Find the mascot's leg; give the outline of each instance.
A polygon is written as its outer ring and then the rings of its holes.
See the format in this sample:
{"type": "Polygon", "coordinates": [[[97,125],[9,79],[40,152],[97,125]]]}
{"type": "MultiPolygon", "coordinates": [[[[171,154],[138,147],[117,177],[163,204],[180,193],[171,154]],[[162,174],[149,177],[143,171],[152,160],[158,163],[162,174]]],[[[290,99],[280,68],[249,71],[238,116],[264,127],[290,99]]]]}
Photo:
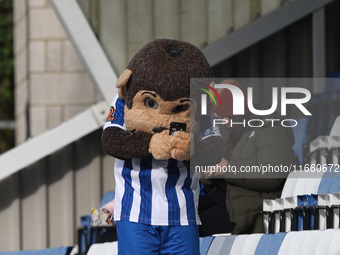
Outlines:
{"type": "Polygon", "coordinates": [[[160,237],[159,233],[153,226],[144,224],[126,221],[117,221],[116,223],[118,238],[118,255],[160,255],[160,237]]]}
{"type": "Polygon", "coordinates": [[[167,254],[190,255],[199,255],[199,229],[197,225],[191,226],[162,226],[158,228],[160,228],[161,240],[162,242],[160,250],[160,254],[167,254]]]}

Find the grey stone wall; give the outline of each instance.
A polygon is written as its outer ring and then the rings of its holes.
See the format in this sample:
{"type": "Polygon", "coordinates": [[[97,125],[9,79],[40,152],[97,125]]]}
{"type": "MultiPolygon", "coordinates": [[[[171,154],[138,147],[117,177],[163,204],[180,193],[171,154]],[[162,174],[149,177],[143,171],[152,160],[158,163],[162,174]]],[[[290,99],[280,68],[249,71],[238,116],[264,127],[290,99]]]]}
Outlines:
{"type": "Polygon", "coordinates": [[[77,56],[60,23],[50,6],[47,0],[14,0],[15,56],[15,95],[16,143],[19,144],[26,140],[54,127],[71,118],[91,105],[98,101],[98,94],[77,56]]]}

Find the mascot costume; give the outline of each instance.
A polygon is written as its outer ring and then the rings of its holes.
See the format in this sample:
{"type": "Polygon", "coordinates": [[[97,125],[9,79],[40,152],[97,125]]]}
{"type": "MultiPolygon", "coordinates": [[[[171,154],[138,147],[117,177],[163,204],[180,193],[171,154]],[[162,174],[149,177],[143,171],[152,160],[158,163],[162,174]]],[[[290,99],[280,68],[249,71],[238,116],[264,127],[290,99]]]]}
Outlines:
{"type": "Polygon", "coordinates": [[[193,45],[181,41],[165,39],[158,39],[149,43],[137,52],[117,81],[118,94],[114,99],[102,135],[102,144],[104,152],[116,158],[115,167],[116,192],[114,218],[117,228],[119,254],[194,254],[199,254],[199,241],[198,226],[200,222],[197,211],[200,187],[198,178],[194,178],[197,174],[190,171],[190,158],[195,157],[203,164],[212,165],[220,162],[222,155],[222,140],[218,133],[207,125],[203,125],[198,98],[190,97],[190,78],[213,78],[212,71],[207,61],[201,51],[193,45]]]}

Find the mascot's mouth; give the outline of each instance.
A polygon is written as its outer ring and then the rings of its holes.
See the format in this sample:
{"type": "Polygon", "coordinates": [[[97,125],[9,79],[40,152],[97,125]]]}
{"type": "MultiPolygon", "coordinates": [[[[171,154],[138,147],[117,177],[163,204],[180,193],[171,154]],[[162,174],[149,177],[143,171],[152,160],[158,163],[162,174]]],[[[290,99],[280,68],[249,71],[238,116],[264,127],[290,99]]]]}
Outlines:
{"type": "Polygon", "coordinates": [[[161,133],[163,131],[168,129],[169,128],[161,127],[156,127],[151,130],[155,133],[161,133]]]}

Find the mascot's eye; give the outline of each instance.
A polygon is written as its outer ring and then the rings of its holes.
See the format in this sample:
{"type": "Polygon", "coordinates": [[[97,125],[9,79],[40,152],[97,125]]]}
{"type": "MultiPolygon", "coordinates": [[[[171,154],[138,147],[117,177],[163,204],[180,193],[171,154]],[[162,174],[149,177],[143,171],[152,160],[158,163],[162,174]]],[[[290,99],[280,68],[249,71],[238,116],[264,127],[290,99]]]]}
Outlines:
{"type": "Polygon", "coordinates": [[[182,112],[187,110],[189,106],[188,104],[185,104],[181,105],[177,105],[177,106],[173,108],[173,112],[176,113],[182,112]]]}
{"type": "Polygon", "coordinates": [[[153,99],[148,97],[148,99],[147,97],[144,101],[145,106],[149,107],[147,108],[157,109],[158,107],[158,106],[157,102],[153,99]]]}

